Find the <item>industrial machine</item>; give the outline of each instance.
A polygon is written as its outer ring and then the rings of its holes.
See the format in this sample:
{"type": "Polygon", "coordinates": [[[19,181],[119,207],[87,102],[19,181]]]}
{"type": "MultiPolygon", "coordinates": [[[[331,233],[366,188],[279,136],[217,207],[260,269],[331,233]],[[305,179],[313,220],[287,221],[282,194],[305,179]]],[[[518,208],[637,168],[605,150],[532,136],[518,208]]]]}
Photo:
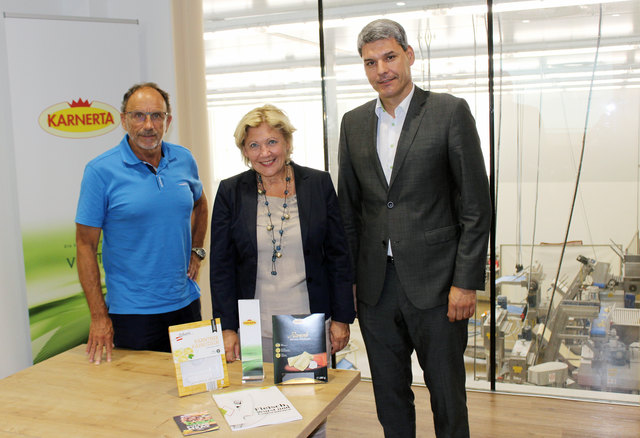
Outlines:
{"type": "MultiPolygon", "coordinates": [[[[621,275],[612,275],[610,264],[578,255],[579,271],[570,283],[554,279],[546,294],[540,293],[544,276],[542,265],[535,265],[509,276],[500,277],[496,282],[498,291],[505,285],[518,285],[526,290],[526,302],[509,303],[506,296],[499,295],[494,311],[496,315],[496,352],[497,380],[505,382],[548,386],[577,388],[640,394],[640,258],[637,233],[632,244],[623,253],[616,244],[610,246],[621,259],[621,275]]],[[[490,310],[485,313],[482,319],[483,352],[489,364],[490,310]]]]}

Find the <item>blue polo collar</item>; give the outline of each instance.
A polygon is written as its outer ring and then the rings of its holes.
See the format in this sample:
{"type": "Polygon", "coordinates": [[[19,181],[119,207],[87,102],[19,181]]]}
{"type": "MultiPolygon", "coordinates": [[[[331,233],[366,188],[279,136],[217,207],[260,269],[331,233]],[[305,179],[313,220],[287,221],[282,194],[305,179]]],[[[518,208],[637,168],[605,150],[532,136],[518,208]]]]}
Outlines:
{"type": "MultiPolygon", "coordinates": [[[[129,143],[129,135],[126,133],[119,146],[122,159],[124,163],[132,166],[140,163],[144,164],[145,162],[139,159],[134,153],[129,143]]],[[[175,158],[172,153],[171,149],[166,142],[162,141],[161,147],[162,151],[162,157],[159,164],[158,168],[163,167],[163,162],[169,162],[174,160],[175,158]]]]}

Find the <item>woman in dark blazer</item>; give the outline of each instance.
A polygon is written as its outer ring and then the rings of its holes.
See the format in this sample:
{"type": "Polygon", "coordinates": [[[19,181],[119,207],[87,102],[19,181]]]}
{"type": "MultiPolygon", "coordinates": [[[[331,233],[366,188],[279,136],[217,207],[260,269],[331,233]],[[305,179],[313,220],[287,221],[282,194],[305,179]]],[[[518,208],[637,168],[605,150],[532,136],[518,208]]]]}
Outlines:
{"type": "MultiPolygon", "coordinates": [[[[250,169],[220,182],[212,214],[210,274],[213,315],[221,320],[227,361],[239,359],[238,326],[238,299],[260,298],[262,318],[263,343],[271,341],[271,314],[322,313],[331,320],[329,329],[332,353],[345,347],[349,339],[349,325],[355,318],[349,250],[341,219],[335,190],[328,173],[297,165],[290,161],[293,127],[285,114],[274,106],[266,105],[248,112],[239,123],[235,133],[236,144],[250,169]]],[[[271,350],[271,344],[263,346],[265,351],[271,350]]]]}

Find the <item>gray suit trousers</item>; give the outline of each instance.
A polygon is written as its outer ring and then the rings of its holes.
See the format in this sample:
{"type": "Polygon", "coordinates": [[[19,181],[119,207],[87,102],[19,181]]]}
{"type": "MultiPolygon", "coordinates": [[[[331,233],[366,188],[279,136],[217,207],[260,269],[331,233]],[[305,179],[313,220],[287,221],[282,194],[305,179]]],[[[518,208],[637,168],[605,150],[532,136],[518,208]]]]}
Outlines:
{"type": "Polygon", "coordinates": [[[358,319],[367,351],[373,384],[378,418],[383,427],[386,438],[412,438],[416,436],[414,396],[411,386],[412,379],[411,356],[414,349],[424,373],[424,379],[429,391],[436,435],[440,437],[469,437],[468,415],[466,406],[465,371],[463,354],[467,344],[467,320],[450,323],[447,317],[447,304],[425,310],[416,308],[408,299],[400,283],[393,264],[387,263],[384,285],[380,299],[374,306],[358,300],[358,319]]]}

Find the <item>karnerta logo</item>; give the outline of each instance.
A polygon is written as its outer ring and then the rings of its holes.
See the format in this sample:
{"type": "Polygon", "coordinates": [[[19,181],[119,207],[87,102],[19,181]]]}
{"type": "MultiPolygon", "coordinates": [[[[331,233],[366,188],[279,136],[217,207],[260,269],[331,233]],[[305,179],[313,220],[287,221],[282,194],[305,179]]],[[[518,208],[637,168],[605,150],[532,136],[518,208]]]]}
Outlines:
{"type": "Polygon", "coordinates": [[[69,138],[86,138],[100,136],[112,131],[118,126],[120,122],[119,111],[115,108],[108,104],[96,101],[91,102],[80,98],[76,101],[74,100],[70,103],[64,102],[53,105],[44,110],[39,117],[39,125],[47,132],[53,135],[69,138]]]}

